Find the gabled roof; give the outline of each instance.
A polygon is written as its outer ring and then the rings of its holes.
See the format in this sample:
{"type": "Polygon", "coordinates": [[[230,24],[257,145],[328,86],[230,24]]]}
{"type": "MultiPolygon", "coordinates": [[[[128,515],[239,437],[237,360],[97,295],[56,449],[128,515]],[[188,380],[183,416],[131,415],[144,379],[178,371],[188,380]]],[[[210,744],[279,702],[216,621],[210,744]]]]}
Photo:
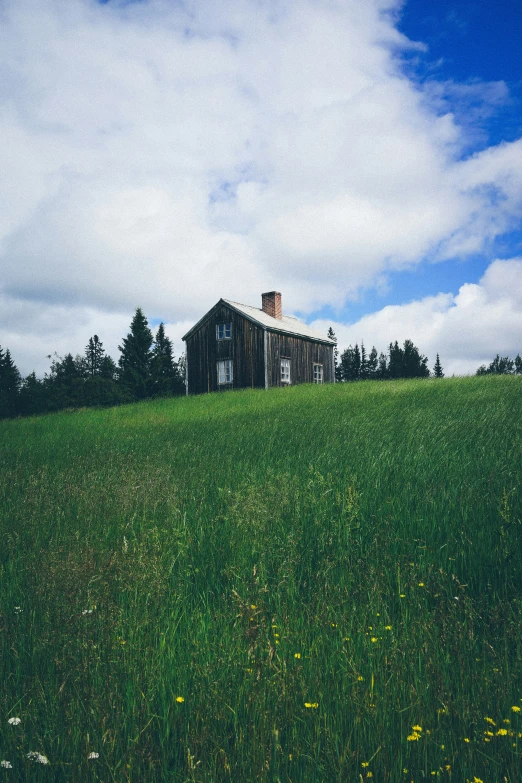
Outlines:
{"type": "Polygon", "coordinates": [[[185,340],[201,325],[202,325],[218,306],[222,303],[239,313],[252,322],[270,331],[288,334],[331,345],[335,345],[335,341],[318,333],[306,324],[295,317],[283,315],[281,319],[274,318],[263,311],[262,309],[238,303],[225,299],[221,299],[213,308],[184,335],[182,339],[185,340]]]}

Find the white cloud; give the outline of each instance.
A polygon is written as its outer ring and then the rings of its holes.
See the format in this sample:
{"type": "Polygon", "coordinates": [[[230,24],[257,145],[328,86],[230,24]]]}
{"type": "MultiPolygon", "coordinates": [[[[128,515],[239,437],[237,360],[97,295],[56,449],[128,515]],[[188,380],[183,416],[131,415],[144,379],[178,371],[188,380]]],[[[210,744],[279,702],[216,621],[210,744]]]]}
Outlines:
{"type": "Polygon", "coordinates": [[[490,107],[507,100],[505,85],[429,85],[423,90],[405,75],[400,52],[414,45],[395,29],[401,0],[302,0],[173,3],[168,0],[100,4],[92,0],[4,0],[0,33],[0,137],[5,165],[0,176],[0,343],[8,345],[22,367],[33,366],[42,338],[40,320],[58,318],[53,349],[82,350],[85,329],[109,333],[140,304],[148,315],[172,324],[195,322],[220,296],[256,303],[262,290],[279,288],[294,309],[309,312],[328,303],[339,306],[362,287],[377,285],[394,270],[413,267],[426,257],[434,260],[480,252],[522,218],[522,141],[490,148],[462,162],[469,131],[452,115],[447,96],[464,95],[480,123],[490,107]],[[26,326],[11,318],[20,303],[25,303],[26,326]]]}
{"type": "Polygon", "coordinates": [[[492,261],[479,283],[462,285],[457,294],[441,293],[402,305],[388,306],[377,312],[365,316],[352,325],[318,320],[313,325],[324,333],[332,325],[337,336],[340,350],[363,341],[368,351],[374,344],[378,351],[386,352],[389,343],[396,340],[401,344],[407,339],[412,339],[422,353],[428,356],[431,369],[438,352],[446,375],[474,374],[480,364],[489,364],[497,353],[513,358],[522,352],[522,258],[492,261]]]}

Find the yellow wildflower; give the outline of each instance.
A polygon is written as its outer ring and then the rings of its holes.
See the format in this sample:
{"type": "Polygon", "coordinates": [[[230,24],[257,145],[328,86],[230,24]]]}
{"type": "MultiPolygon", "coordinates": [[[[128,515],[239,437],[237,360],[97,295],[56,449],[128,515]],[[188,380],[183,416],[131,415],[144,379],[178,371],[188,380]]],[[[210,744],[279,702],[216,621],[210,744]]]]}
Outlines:
{"type": "Polygon", "coordinates": [[[419,582],[418,585],[420,587],[424,587],[424,583],[423,582],[419,582]]]}
{"type": "Polygon", "coordinates": [[[366,775],[366,778],[371,778],[373,777],[373,773],[370,771],[368,771],[366,775]]]}
{"type": "Polygon", "coordinates": [[[375,637],[371,637],[371,642],[373,643],[375,643],[379,640],[375,637]]]}
{"type": "Polygon", "coordinates": [[[515,705],[516,706],[512,706],[511,709],[514,712],[520,712],[521,710],[521,708],[519,706],[515,705]]]}
{"type": "Polygon", "coordinates": [[[369,762],[362,762],[362,767],[365,768],[369,766],[369,762]]]}
{"type": "Polygon", "coordinates": [[[311,703],[308,702],[304,703],[305,708],[311,709],[315,709],[318,708],[318,703],[311,703]]]}
{"type": "Polygon", "coordinates": [[[405,594],[400,594],[399,596],[400,598],[404,598],[406,597],[405,594]]]}
{"type": "Polygon", "coordinates": [[[413,734],[407,736],[407,741],[416,741],[420,739],[421,735],[416,732],[411,733],[413,734]]]}
{"type": "Polygon", "coordinates": [[[484,720],[490,724],[494,726],[496,725],[495,721],[493,721],[493,719],[489,717],[485,717],[484,720]]]}
{"type": "Polygon", "coordinates": [[[294,656],[296,659],[300,659],[301,658],[301,654],[299,653],[295,653],[294,656]]]}
{"type": "Polygon", "coordinates": [[[503,723],[508,724],[510,724],[510,720],[509,719],[505,719],[504,718],[503,723]]]}
{"type": "Polygon", "coordinates": [[[386,627],[385,625],[385,630],[389,630],[388,631],[392,630],[392,626],[391,625],[387,625],[386,627]]]}
{"type": "Polygon", "coordinates": [[[258,607],[256,605],[252,604],[251,603],[250,607],[253,611],[254,610],[258,607]]]}
{"type": "Polygon", "coordinates": [[[507,729],[503,728],[499,728],[497,732],[497,736],[506,736],[508,733],[507,729]]]}
{"type": "Polygon", "coordinates": [[[412,726],[413,731],[418,732],[422,732],[422,727],[418,725],[413,725],[415,726],[412,726]]]}
{"type": "Polygon", "coordinates": [[[464,742],[469,743],[470,743],[470,739],[466,737],[464,738],[464,742]]]}
{"type": "Polygon", "coordinates": [[[181,703],[183,703],[185,700],[183,696],[177,696],[176,698],[176,702],[181,703]]]}
{"type": "Polygon", "coordinates": [[[357,678],[358,681],[362,681],[364,680],[364,676],[363,678],[360,674],[357,678]]]}

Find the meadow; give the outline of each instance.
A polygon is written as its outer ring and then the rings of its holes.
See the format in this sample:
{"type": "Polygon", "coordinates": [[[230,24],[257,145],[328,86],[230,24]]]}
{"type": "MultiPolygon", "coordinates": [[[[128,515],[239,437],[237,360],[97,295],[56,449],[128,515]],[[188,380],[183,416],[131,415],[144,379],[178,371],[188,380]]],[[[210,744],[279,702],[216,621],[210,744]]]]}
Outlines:
{"type": "Polygon", "coordinates": [[[168,781],[174,783],[290,783],[452,781],[459,783],[518,783],[522,778],[522,442],[522,377],[473,378],[359,383],[229,393],[157,401],[102,410],[85,410],[0,422],[0,781],[168,781]]]}

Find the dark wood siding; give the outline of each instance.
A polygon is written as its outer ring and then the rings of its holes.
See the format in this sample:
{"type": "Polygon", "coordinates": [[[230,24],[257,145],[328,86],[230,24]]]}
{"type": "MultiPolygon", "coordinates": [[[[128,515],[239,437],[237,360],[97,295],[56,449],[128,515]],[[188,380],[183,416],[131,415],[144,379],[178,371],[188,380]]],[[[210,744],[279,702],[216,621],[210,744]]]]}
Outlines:
{"type": "Polygon", "coordinates": [[[195,394],[234,388],[265,388],[264,359],[264,344],[263,329],[219,302],[210,312],[208,317],[186,341],[188,380],[188,390],[190,394],[195,394]],[[218,385],[217,372],[217,361],[226,359],[233,359],[233,384],[218,385]],[[232,324],[232,339],[217,340],[216,333],[217,324],[229,322],[232,324]]]}
{"type": "Polygon", "coordinates": [[[302,383],[313,383],[313,363],[323,364],[323,383],[334,382],[333,371],[333,346],[309,340],[304,338],[271,332],[267,332],[268,386],[275,386],[287,385],[281,382],[281,371],[280,358],[290,358],[291,385],[302,383]]]}

